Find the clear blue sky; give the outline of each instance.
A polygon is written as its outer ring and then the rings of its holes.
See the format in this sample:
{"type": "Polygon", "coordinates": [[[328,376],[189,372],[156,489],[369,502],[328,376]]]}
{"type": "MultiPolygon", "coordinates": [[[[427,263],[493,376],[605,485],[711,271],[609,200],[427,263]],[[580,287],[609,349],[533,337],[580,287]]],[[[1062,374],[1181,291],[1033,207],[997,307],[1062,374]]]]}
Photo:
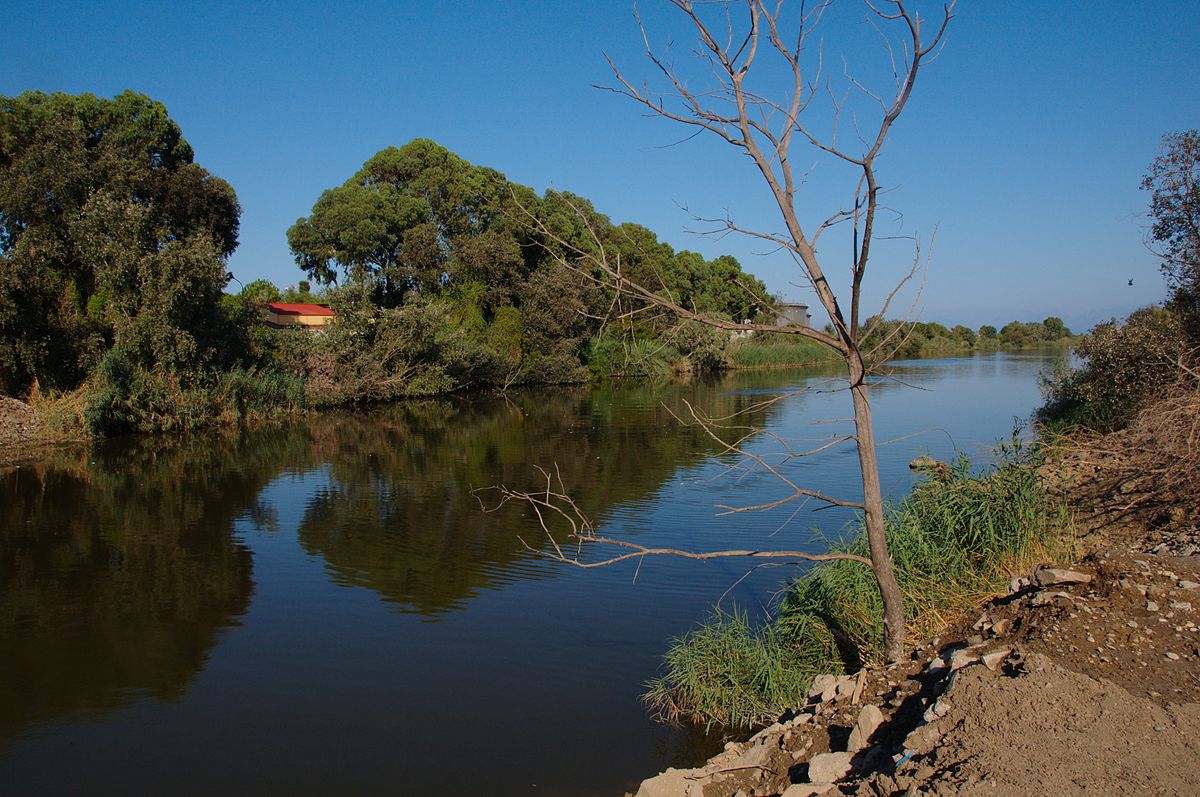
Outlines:
{"type": "MultiPolygon", "coordinates": [[[[241,281],[264,277],[284,286],[302,278],[287,249],[285,231],[328,188],[341,183],[377,150],[427,136],[475,163],[489,166],[528,186],[569,190],[587,197],[614,220],[643,223],[677,248],[732,255],[790,300],[806,301],[787,259],[744,240],[696,238],[687,212],[732,216],[744,226],[776,229],[780,224],[748,162],[727,146],[699,139],[663,149],[682,136],[670,123],[646,118],[629,102],[590,87],[610,80],[602,54],[607,51],[633,75],[649,75],[629,0],[330,3],[35,3],[9,0],[0,50],[0,95],[35,89],[110,96],[130,87],[165,103],[196,151],[197,162],[234,185],[243,206],[241,244],[229,267],[241,281]]],[[[1059,315],[1078,328],[1162,298],[1164,288],[1154,260],[1143,246],[1147,194],[1137,188],[1164,132],[1200,126],[1200,4],[1192,0],[1057,2],[1050,0],[961,1],[944,54],[925,73],[881,164],[891,203],[905,214],[888,232],[937,234],[916,316],[977,325],[1059,315]]],[[[642,0],[652,31],[684,40],[685,26],[656,0],[642,0]]],[[[803,208],[832,211],[840,199],[817,172],[803,208]]],[[[894,247],[880,251],[874,301],[907,254],[894,247]]],[[[836,11],[847,16],[827,33],[827,55],[836,52],[835,33],[862,16],[855,3],[839,0],[836,11]]],[[[913,301],[909,297],[891,315],[905,315],[913,301]]]]}

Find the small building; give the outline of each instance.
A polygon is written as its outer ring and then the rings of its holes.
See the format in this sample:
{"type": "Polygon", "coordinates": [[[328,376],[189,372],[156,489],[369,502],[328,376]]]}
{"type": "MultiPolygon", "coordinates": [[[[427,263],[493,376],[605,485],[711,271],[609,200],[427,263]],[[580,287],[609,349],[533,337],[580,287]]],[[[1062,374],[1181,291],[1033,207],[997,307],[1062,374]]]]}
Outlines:
{"type": "Polygon", "coordinates": [[[337,314],[325,304],[274,302],[266,302],[256,304],[265,323],[274,328],[282,328],[299,327],[309,329],[321,328],[333,322],[337,314]]]}
{"type": "Polygon", "coordinates": [[[776,320],[776,325],[781,327],[795,325],[807,327],[811,326],[811,314],[808,312],[809,306],[805,304],[793,303],[781,303],[777,305],[779,314],[776,320]]]}

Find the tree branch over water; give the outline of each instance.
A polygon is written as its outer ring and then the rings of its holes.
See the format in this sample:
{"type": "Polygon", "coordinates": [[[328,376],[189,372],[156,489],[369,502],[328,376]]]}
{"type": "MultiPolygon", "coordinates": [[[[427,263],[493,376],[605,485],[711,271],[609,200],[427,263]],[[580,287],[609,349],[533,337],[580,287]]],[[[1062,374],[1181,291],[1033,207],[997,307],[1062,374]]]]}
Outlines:
{"type": "Polygon", "coordinates": [[[816,561],[851,560],[870,566],[869,558],[850,554],[837,553],[817,554],[800,551],[742,550],[726,550],[707,552],[695,552],[678,549],[653,547],[597,534],[594,525],[568,494],[556,467],[554,474],[536,465],[545,480],[545,488],[536,492],[514,490],[502,485],[474,490],[484,512],[496,512],[510,502],[517,501],[531,508],[552,549],[533,547],[522,538],[521,542],[531,553],[585,569],[612,565],[623,561],[655,555],[666,555],[699,560],[723,558],[780,558],[816,561]],[[590,561],[582,559],[584,544],[608,545],[629,551],[609,557],[590,561]],[[571,543],[564,547],[555,536],[554,522],[557,518],[571,543]],[[490,507],[484,502],[482,495],[489,492],[499,494],[499,500],[490,507]]]}

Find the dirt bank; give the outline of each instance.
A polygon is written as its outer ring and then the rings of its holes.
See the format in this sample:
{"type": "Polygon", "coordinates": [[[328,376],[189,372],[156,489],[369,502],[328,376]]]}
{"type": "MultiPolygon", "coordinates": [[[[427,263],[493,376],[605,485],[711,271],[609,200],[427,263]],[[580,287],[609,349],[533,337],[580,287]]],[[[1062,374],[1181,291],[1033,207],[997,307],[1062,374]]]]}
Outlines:
{"type": "MultiPolygon", "coordinates": [[[[78,424],[70,425],[62,423],[47,422],[45,414],[32,405],[7,396],[0,396],[0,467],[17,464],[43,455],[51,448],[65,443],[80,442],[85,438],[78,424]],[[63,427],[56,432],[55,427],[63,427]]],[[[69,412],[78,412],[67,399],[52,406],[49,414],[55,417],[63,416],[69,412]]]]}

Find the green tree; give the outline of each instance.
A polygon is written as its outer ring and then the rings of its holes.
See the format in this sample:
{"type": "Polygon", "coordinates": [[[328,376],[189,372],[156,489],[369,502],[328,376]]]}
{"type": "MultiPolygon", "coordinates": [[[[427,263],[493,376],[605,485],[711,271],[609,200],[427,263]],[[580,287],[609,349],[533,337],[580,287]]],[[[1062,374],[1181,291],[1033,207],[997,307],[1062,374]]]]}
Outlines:
{"type": "Polygon", "coordinates": [[[451,257],[458,238],[483,233],[496,221],[506,189],[504,177],[494,170],[475,166],[430,140],[418,138],[401,148],[389,147],[376,154],[342,186],[325,191],[314,206],[311,216],[299,219],[288,231],[289,244],[298,264],[319,284],[332,284],[343,278],[372,283],[380,303],[395,307],[407,291],[428,292],[445,283],[451,269],[451,257]]]}
{"type": "Polygon", "coordinates": [[[1049,316],[1042,323],[1045,339],[1053,341],[1061,339],[1070,336],[1070,331],[1065,325],[1062,319],[1054,316],[1049,316]]]}
{"type": "Polygon", "coordinates": [[[961,344],[968,347],[974,347],[977,342],[977,336],[975,332],[962,324],[951,327],[951,331],[961,344]]]}
{"type": "Polygon", "coordinates": [[[246,283],[238,295],[247,302],[272,302],[279,301],[281,297],[280,291],[271,281],[264,279],[259,279],[246,283]]]}
{"type": "Polygon", "coordinates": [[[197,368],[236,357],[225,333],[220,303],[226,281],[225,260],[237,245],[239,206],[232,188],[193,162],[193,152],[162,104],[129,90],[111,99],[33,92],[0,100],[0,390],[20,394],[39,385],[68,390],[80,384],[114,348],[140,367],[197,368]]]}
{"type": "Polygon", "coordinates": [[[1161,268],[1170,289],[1169,302],[1182,317],[1192,340],[1200,340],[1200,131],[1192,130],[1167,134],[1163,139],[1161,151],[1142,183],[1142,188],[1152,192],[1150,211],[1153,222],[1149,236],[1151,246],[1161,259],[1161,268]]]}

